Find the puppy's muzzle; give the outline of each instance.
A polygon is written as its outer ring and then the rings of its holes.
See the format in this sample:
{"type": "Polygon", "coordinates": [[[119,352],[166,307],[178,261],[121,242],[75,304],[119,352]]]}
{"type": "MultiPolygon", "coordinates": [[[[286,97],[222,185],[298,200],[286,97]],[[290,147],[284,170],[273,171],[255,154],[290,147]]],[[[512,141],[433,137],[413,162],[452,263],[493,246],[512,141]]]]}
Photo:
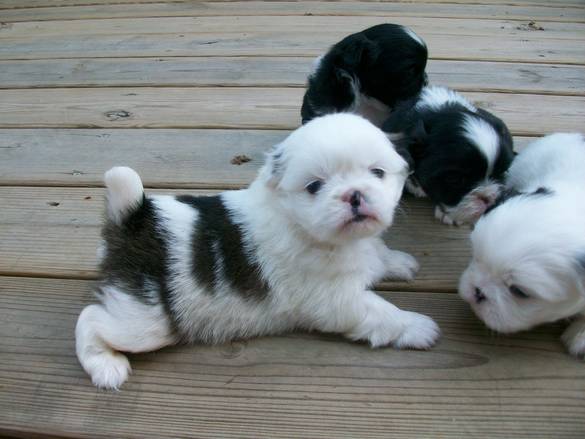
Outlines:
{"type": "Polygon", "coordinates": [[[342,196],[342,201],[347,202],[351,205],[352,209],[357,209],[361,205],[364,198],[363,194],[360,191],[356,190],[352,190],[354,191],[349,191],[342,196]]]}
{"type": "Polygon", "coordinates": [[[366,220],[366,219],[375,217],[368,206],[364,196],[362,192],[358,190],[351,190],[342,195],[342,201],[348,203],[350,206],[352,215],[353,215],[352,222],[360,222],[366,220]]]}

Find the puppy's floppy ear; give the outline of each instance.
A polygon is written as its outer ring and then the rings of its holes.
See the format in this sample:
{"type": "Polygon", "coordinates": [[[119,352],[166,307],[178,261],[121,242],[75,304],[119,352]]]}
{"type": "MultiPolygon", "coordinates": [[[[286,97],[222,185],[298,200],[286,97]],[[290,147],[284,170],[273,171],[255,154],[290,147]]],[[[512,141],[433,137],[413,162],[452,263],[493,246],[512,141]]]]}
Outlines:
{"type": "Polygon", "coordinates": [[[408,164],[409,172],[413,172],[415,164],[412,155],[411,155],[407,145],[403,142],[399,136],[394,136],[388,133],[387,136],[393,145],[395,150],[408,164]]]}
{"type": "Polygon", "coordinates": [[[284,149],[283,142],[272,147],[266,154],[266,161],[261,173],[262,178],[269,187],[276,188],[280,181],[284,173],[285,167],[284,149]]]}
{"type": "Polygon", "coordinates": [[[427,129],[419,113],[415,108],[416,98],[399,103],[394,110],[383,124],[382,129],[393,143],[397,152],[408,162],[410,168],[412,169],[416,160],[424,151],[428,138],[427,129]]]}
{"type": "Polygon", "coordinates": [[[341,46],[335,60],[335,64],[337,68],[350,74],[350,75],[361,67],[371,64],[377,59],[380,54],[380,50],[377,43],[369,39],[362,33],[353,35],[341,46]]]}
{"type": "Polygon", "coordinates": [[[428,131],[423,119],[417,119],[411,126],[407,128],[406,133],[409,140],[409,151],[415,161],[422,156],[425,152],[428,142],[428,131]]]}
{"type": "Polygon", "coordinates": [[[514,150],[513,138],[507,127],[503,121],[489,112],[478,107],[477,112],[483,119],[489,122],[496,132],[498,134],[500,143],[497,158],[492,171],[491,178],[495,178],[502,180],[504,174],[511,164],[514,158],[517,154],[514,150]]]}

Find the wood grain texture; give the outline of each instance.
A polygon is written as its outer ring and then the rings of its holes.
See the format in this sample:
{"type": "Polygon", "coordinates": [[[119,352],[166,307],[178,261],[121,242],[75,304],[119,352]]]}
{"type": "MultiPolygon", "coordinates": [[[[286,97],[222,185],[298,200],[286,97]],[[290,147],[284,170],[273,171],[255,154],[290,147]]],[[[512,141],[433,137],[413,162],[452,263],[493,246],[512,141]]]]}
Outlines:
{"type": "MultiPolygon", "coordinates": [[[[183,87],[187,86],[304,87],[314,58],[307,57],[164,57],[162,58],[122,58],[0,61],[0,88],[21,88],[143,86],[183,87]]],[[[460,91],[505,92],[568,95],[585,95],[585,67],[561,65],[430,60],[427,67],[430,82],[445,85],[460,91]]]]}
{"type": "Polygon", "coordinates": [[[532,6],[503,4],[495,9],[493,5],[477,4],[444,4],[437,8],[437,3],[363,2],[283,1],[276,2],[256,1],[235,1],[233,2],[188,2],[129,4],[94,4],[86,6],[67,6],[4,10],[1,19],[5,22],[118,18],[192,16],[275,15],[308,15],[376,16],[385,17],[412,16],[451,18],[482,18],[513,20],[532,20],[574,22],[585,22],[585,9],[576,7],[532,6]]]}
{"type": "MultiPolygon", "coordinates": [[[[312,16],[258,17],[241,16],[237,17],[187,17],[30,22],[9,23],[2,28],[0,34],[0,59],[27,59],[109,57],[207,56],[314,56],[320,54],[345,35],[385,21],[385,17],[334,17],[312,16]]],[[[520,22],[500,20],[461,20],[455,19],[397,17],[391,21],[410,26],[426,40],[433,59],[467,59],[491,61],[585,64],[585,53],[580,44],[585,34],[585,23],[548,23],[543,31],[526,30],[520,22]],[[454,44],[454,40],[465,38],[465,44],[454,44]]]]}
{"type": "MultiPolygon", "coordinates": [[[[304,90],[299,88],[154,88],[144,87],[140,88],[124,88],[9,90],[0,90],[0,128],[60,127],[65,128],[101,127],[140,128],[238,128],[287,129],[296,128],[300,123],[300,106],[304,90]]],[[[495,113],[507,123],[513,134],[525,136],[541,135],[553,131],[580,131],[585,120],[585,96],[554,96],[519,94],[464,93],[472,102],[495,113]]]]}
{"type": "MultiPolygon", "coordinates": [[[[0,274],[93,279],[97,278],[96,255],[103,212],[103,192],[101,188],[0,187],[0,205],[4,206],[0,220],[0,274]]],[[[434,219],[432,205],[426,200],[406,198],[401,204],[394,226],[383,236],[392,248],[412,253],[419,261],[422,268],[413,283],[383,281],[379,287],[383,289],[400,289],[434,291],[451,291],[456,288],[460,274],[469,262],[468,229],[442,225],[434,219]]],[[[150,193],[178,193],[209,194],[209,191],[177,190],[173,191],[151,190],[150,193]]]]}
{"type": "MultiPolygon", "coordinates": [[[[272,35],[276,32],[297,34],[298,40],[306,43],[315,38],[330,38],[329,44],[333,44],[343,36],[386,21],[384,17],[372,16],[240,16],[186,17],[167,17],[91,20],[74,20],[7,23],[0,33],[0,41],[20,38],[71,37],[81,38],[86,36],[115,35],[150,35],[181,34],[228,35],[255,32],[272,35]]],[[[585,23],[569,23],[548,22],[542,31],[524,29],[519,22],[507,20],[469,20],[427,17],[408,17],[402,16],[396,18],[395,23],[411,27],[424,38],[435,36],[474,36],[501,37],[528,36],[533,40],[549,40],[564,39],[570,41],[579,41],[585,31],[585,23]]],[[[452,45],[451,49],[456,50],[457,46],[452,45]]]]}
{"type": "Polygon", "coordinates": [[[444,332],[439,345],[427,352],[371,349],[362,344],[350,343],[335,335],[315,334],[293,334],[230,343],[218,346],[179,346],[152,353],[131,356],[134,373],[119,393],[95,391],[74,356],[73,329],[81,307],[92,302],[90,283],[81,281],[5,277],[0,279],[0,345],[2,356],[0,367],[0,435],[52,434],[73,437],[260,437],[387,438],[390,432],[396,438],[510,438],[579,438],[585,429],[585,369],[582,363],[566,355],[558,339],[562,326],[554,325],[518,335],[493,337],[457,296],[450,294],[394,293],[383,296],[402,308],[425,313],[436,319],[444,332]]]}
{"type": "MultiPolygon", "coordinates": [[[[533,5],[553,7],[584,7],[580,0],[360,0],[360,3],[366,4],[376,2],[406,4],[410,3],[443,5],[446,4],[457,4],[461,5],[472,4],[498,5],[503,6],[509,5],[528,6],[533,5]]],[[[56,7],[94,5],[125,4],[139,5],[143,4],[160,3],[162,0],[3,0],[0,4],[0,9],[11,9],[56,7]]],[[[234,3],[238,0],[207,0],[207,3],[234,3]]],[[[172,3],[188,4],[194,0],[173,0],[172,3]]],[[[271,2],[279,2],[282,0],[268,0],[271,2]]],[[[323,0],[315,0],[319,3],[323,0]]],[[[348,0],[353,3],[356,0],[348,0]]],[[[344,2],[347,0],[340,0],[344,2]]]]}
{"type": "MultiPolygon", "coordinates": [[[[226,189],[239,188],[250,183],[264,160],[264,152],[281,141],[291,132],[286,130],[231,130],[113,129],[0,129],[0,186],[102,186],[103,172],[114,165],[126,165],[141,170],[146,186],[157,188],[226,189]],[[231,163],[234,156],[244,154],[252,160],[237,166],[231,163]],[[26,173],[22,172],[22,163],[26,163],[26,173]]],[[[533,138],[515,137],[516,149],[520,149],[533,138]]]]}

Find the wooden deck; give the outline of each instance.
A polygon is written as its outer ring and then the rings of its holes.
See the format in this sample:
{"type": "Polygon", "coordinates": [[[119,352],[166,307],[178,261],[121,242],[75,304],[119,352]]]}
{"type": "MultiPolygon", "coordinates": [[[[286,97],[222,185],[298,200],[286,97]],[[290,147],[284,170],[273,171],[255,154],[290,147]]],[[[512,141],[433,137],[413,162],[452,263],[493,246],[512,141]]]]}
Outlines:
{"type": "Polygon", "coordinates": [[[417,256],[423,268],[414,283],[383,283],[378,288],[398,306],[432,315],[444,330],[440,344],[430,352],[376,350],[324,334],[298,334],[263,338],[216,347],[176,347],[133,357],[134,375],[119,393],[97,391],[75,360],[73,330],[79,310],[92,301],[91,286],[96,276],[95,253],[103,204],[102,173],[112,165],[125,164],[138,170],[151,190],[205,193],[244,186],[254,177],[264,151],[298,125],[304,82],[313,58],[344,35],[384,21],[410,25],[428,42],[431,58],[428,69],[431,81],[454,87],[507,121],[521,148],[530,138],[554,131],[585,131],[585,0],[415,0],[372,2],[203,2],[140,0],[0,0],[0,403],[0,437],[114,437],[387,438],[585,438],[585,364],[566,355],[558,339],[562,323],[508,337],[489,333],[455,294],[458,277],[468,260],[467,230],[436,224],[429,202],[406,199],[396,226],[387,235],[388,242],[417,256]],[[239,166],[229,163],[233,155],[246,154],[253,160],[239,166]]]}

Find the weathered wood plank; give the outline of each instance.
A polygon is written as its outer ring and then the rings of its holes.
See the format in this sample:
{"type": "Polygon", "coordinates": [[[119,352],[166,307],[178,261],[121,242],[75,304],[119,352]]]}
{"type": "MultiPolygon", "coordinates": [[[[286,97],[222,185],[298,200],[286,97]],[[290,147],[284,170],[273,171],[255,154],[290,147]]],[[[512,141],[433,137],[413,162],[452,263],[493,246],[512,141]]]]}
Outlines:
{"type": "MultiPolygon", "coordinates": [[[[0,32],[0,59],[34,59],[57,58],[188,56],[311,56],[320,54],[332,44],[349,33],[386,20],[379,17],[241,17],[146,18],[142,19],[92,20],[10,23],[0,32]]],[[[585,23],[548,23],[544,31],[525,30],[518,22],[497,20],[465,20],[430,18],[396,18],[396,22],[412,26],[428,42],[432,59],[462,59],[494,61],[585,64],[585,52],[581,44],[585,30],[585,23]],[[452,44],[464,37],[466,44],[452,44]]]]}
{"type": "MultiPolygon", "coordinates": [[[[406,4],[412,3],[419,4],[457,4],[461,5],[472,4],[498,5],[503,6],[511,5],[528,6],[536,5],[538,6],[561,7],[583,7],[583,3],[578,0],[360,0],[360,3],[376,2],[406,4]]],[[[161,0],[3,0],[0,4],[0,9],[10,9],[55,7],[97,5],[124,4],[140,5],[145,4],[160,3],[161,0]]],[[[207,0],[206,3],[233,3],[233,0],[207,0]]],[[[194,0],[173,0],[173,3],[178,3],[188,5],[194,0]]],[[[273,0],[277,3],[281,0],[273,0]]]]}
{"type": "Polygon", "coordinates": [[[390,431],[397,438],[427,437],[554,438],[580,438],[585,427],[585,370],[582,363],[565,354],[558,339],[562,326],[554,325],[520,335],[493,337],[458,298],[453,294],[391,293],[383,296],[402,308],[426,313],[436,319],[444,333],[438,346],[427,352],[371,349],[361,344],[351,343],[331,334],[292,334],[215,346],[183,346],[131,357],[134,373],[119,393],[95,391],[74,356],[73,330],[80,309],[92,301],[89,283],[81,281],[0,277],[0,349],[3,358],[0,364],[0,434],[27,436],[31,434],[79,437],[260,437],[387,438],[390,431]]]}
{"type": "Polygon", "coordinates": [[[477,4],[443,4],[439,6],[435,3],[365,2],[342,2],[302,1],[296,2],[236,1],[234,2],[182,2],[135,4],[94,4],[86,6],[68,6],[19,9],[5,10],[2,14],[2,22],[62,20],[151,17],[194,16],[251,15],[257,16],[268,15],[334,15],[365,16],[374,15],[382,17],[411,16],[450,18],[483,18],[513,20],[532,20],[574,22],[585,22],[585,9],[576,7],[532,6],[503,4],[495,9],[493,5],[477,4]]]}
{"type": "MultiPolygon", "coordinates": [[[[0,131],[0,186],[102,186],[103,172],[113,166],[123,164],[141,170],[146,185],[153,188],[230,189],[239,188],[250,183],[264,160],[264,152],[281,141],[290,131],[262,130],[228,130],[114,129],[24,129],[20,130],[4,129],[0,131]],[[237,155],[246,155],[252,161],[239,165],[232,164],[231,159],[237,155]],[[27,167],[24,173],[23,164],[27,167]]],[[[515,143],[518,150],[532,138],[516,137],[515,143]]]]}
{"type": "MultiPolygon", "coordinates": [[[[23,90],[0,90],[0,128],[54,127],[199,128],[245,128],[286,129],[295,128],[300,122],[299,109],[304,91],[299,88],[144,88],[53,89],[23,90]]],[[[515,135],[538,135],[552,131],[577,131],[582,129],[585,118],[585,98],[577,96],[552,96],[521,94],[464,93],[470,100],[500,116],[508,125],[515,135]]]]}
{"type": "MultiPolygon", "coordinates": [[[[99,188],[56,188],[0,187],[0,203],[3,207],[0,223],[0,275],[22,275],[92,279],[96,278],[96,251],[103,212],[103,190],[99,188]]],[[[415,281],[407,284],[400,282],[385,282],[379,286],[384,289],[400,289],[438,291],[455,290],[459,277],[469,260],[468,238],[469,230],[464,228],[449,227],[438,223],[434,218],[431,205],[425,200],[407,199],[397,215],[396,224],[386,233],[385,238],[392,247],[412,253],[420,261],[422,268],[415,281]]],[[[154,190],[153,193],[189,193],[204,194],[210,192],[192,191],[166,191],[154,190]]],[[[146,181],[150,178],[139,169],[146,181]]]]}
{"type": "MultiPolygon", "coordinates": [[[[313,57],[194,57],[163,58],[30,60],[14,61],[0,61],[0,88],[22,88],[140,86],[255,86],[304,87],[312,63],[313,57]]],[[[442,84],[461,91],[512,92],[571,95],[585,95],[585,67],[561,65],[430,60],[427,69],[430,81],[437,84],[442,84]]]]}
{"type": "MultiPolygon", "coordinates": [[[[71,36],[78,38],[102,35],[138,35],[142,36],[172,34],[204,34],[229,35],[252,32],[263,34],[271,34],[275,32],[295,33],[298,40],[306,43],[318,37],[329,37],[329,45],[348,34],[385,21],[385,17],[372,16],[229,16],[190,17],[168,17],[117,19],[25,22],[9,23],[1,28],[0,40],[22,38],[64,37],[71,36]]],[[[430,46],[434,36],[453,36],[457,35],[499,37],[518,37],[545,40],[565,39],[571,41],[580,41],[585,31],[585,23],[565,23],[549,22],[543,25],[544,31],[538,31],[523,27],[521,22],[505,20],[483,20],[418,17],[397,17],[393,22],[411,27],[424,38],[428,38],[430,46]]]]}
{"type": "MultiPolygon", "coordinates": [[[[0,46],[0,59],[7,60],[49,59],[56,58],[112,58],[181,56],[179,57],[208,56],[318,56],[327,50],[329,46],[344,36],[349,32],[341,32],[337,35],[321,36],[315,33],[310,41],[301,41],[301,36],[296,32],[280,32],[276,31],[272,34],[257,32],[230,34],[122,35],[109,35],[74,37],[58,37],[5,39],[0,46]]],[[[460,36],[456,38],[465,40],[466,44],[454,45],[454,36],[436,35],[428,39],[432,59],[520,62],[544,63],[585,64],[585,54],[579,41],[548,40],[519,36],[512,37],[460,36]]]]}

